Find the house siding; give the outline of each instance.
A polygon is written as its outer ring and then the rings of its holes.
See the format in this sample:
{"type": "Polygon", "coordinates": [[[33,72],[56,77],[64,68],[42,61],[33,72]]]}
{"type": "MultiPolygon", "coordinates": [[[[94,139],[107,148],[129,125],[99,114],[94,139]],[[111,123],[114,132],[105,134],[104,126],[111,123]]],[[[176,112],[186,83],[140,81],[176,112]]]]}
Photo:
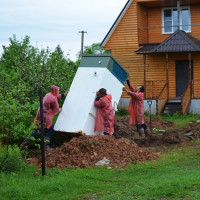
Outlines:
{"type": "Polygon", "coordinates": [[[138,34],[139,40],[139,44],[148,43],[149,43],[148,34],[148,29],[145,27],[148,27],[148,9],[143,6],[139,4],[138,4],[137,8],[138,12],[138,23],[140,26],[138,28],[138,34]]]}
{"type": "Polygon", "coordinates": [[[104,48],[107,49],[129,49],[127,50],[132,49],[132,50],[137,48],[138,41],[138,37],[137,28],[138,30],[137,21],[136,4],[137,3],[133,2],[123,17],[121,21],[118,25],[110,38],[106,44],[104,48]]]}
{"type": "MultiPolygon", "coordinates": [[[[140,48],[139,44],[146,43],[159,43],[163,41],[171,35],[167,34],[162,34],[162,29],[161,12],[162,8],[147,8],[133,1],[129,8],[123,17],[113,33],[104,47],[105,50],[111,50],[112,54],[129,73],[129,79],[133,84],[135,86],[140,85],[144,85],[144,55],[140,54],[137,54],[134,52],[140,48]],[[143,27],[160,27],[158,28],[140,29],[143,27]]],[[[163,85],[166,80],[166,53],[160,53],[158,54],[146,54],[146,81],[160,81],[160,82],[155,89],[155,91],[146,91],[146,94],[154,92],[152,93],[158,94],[163,85]]],[[[169,53],[168,55],[169,59],[168,64],[169,92],[169,97],[176,97],[176,71],[175,60],[189,60],[188,53],[169,53]]],[[[197,90],[200,90],[200,58],[199,53],[192,53],[193,66],[194,88],[194,95],[200,97],[200,92],[197,90]]],[[[196,25],[192,27],[192,35],[197,38],[200,38],[200,26],[197,25],[200,17],[200,5],[192,5],[191,8],[191,23],[196,25]]],[[[124,92],[122,97],[128,97],[124,92]]],[[[146,85],[147,90],[149,85],[146,85]]]]}
{"type": "Polygon", "coordinates": [[[192,35],[197,38],[200,38],[200,20],[199,22],[200,16],[200,11],[199,13],[200,9],[200,5],[194,5],[196,6],[192,6],[190,7],[191,11],[191,25],[192,23],[191,29],[192,35]]]}

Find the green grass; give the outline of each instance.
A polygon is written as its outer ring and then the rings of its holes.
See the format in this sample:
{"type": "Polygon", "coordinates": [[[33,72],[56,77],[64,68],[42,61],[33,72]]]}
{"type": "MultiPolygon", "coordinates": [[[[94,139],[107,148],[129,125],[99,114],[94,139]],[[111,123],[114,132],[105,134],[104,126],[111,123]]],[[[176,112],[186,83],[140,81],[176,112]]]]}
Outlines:
{"type": "Polygon", "coordinates": [[[128,110],[124,108],[122,108],[118,109],[118,110],[115,114],[116,118],[127,116],[129,116],[129,114],[128,110]]]}
{"type": "Polygon", "coordinates": [[[194,125],[196,122],[196,120],[200,120],[200,115],[198,114],[193,114],[181,115],[177,113],[173,114],[175,115],[161,115],[161,116],[164,122],[165,121],[170,121],[174,122],[177,126],[179,128],[183,127],[187,125],[188,125],[189,122],[192,122],[194,125]]]}
{"type": "Polygon", "coordinates": [[[106,167],[100,168],[78,169],[67,169],[63,170],[55,169],[48,169],[45,176],[41,176],[41,171],[32,166],[28,166],[25,170],[15,173],[0,173],[0,200],[57,200],[90,199],[96,195],[98,200],[117,200],[132,199],[143,200],[174,199],[172,200],[185,199],[196,200],[200,199],[200,142],[198,141],[192,144],[183,146],[174,146],[167,150],[167,153],[162,153],[160,159],[155,162],[146,162],[142,164],[130,165],[124,169],[113,168],[110,170],[106,167]]]}

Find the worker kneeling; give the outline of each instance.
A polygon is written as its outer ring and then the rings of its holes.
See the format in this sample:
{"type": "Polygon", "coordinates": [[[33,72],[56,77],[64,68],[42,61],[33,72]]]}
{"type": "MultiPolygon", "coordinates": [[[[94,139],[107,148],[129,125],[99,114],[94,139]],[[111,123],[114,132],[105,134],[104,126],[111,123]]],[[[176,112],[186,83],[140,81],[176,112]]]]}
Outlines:
{"type": "Polygon", "coordinates": [[[96,122],[95,125],[95,131],[103,131],[104,135],[113,135],[117,140],[118,138],[115,132],[114,131],[114,127],[115,119],[114,112],[112,106],[112,96],[109,94],[107,94],[106,89],[102,88],[100,90],[96,92],[96,98],[94,104],[97,108],[96,122]]]}

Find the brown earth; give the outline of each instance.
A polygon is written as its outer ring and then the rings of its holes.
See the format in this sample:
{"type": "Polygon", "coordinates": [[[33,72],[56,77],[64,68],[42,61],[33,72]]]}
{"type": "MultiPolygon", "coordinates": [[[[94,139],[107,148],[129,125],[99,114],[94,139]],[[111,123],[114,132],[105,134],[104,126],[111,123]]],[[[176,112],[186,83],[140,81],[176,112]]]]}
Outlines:
{"type": "MultiPolygon", "coordinates": [[[[45,162],[47,167],[57,167],[61,168],[70,167],[77,168],[79,167],[84,168],[92,166],[95,166],[96,163],[104,158],[104,157],[110,161],[110,166],[115,166],[122,167],[127,165],[131,163],[143,162],[149,160],[154,160],[159,158],[159,153],[154,153],[147,150],[147,147],[164,146],[168,146],[174,144],[185,143],[200,136],[200,124],[192,122],[182,129],[175,129],[175,124],[171,122],[165,122],[159,117],[152,119],[152,128],[156,128],[159,130],[163,130],[166,132],[152,132],[152,134],[143,138],[139,138],[138,134],[136,130],[135,126],[129,126],[128,123],[129,117],[121,117],[116,120],[115,131],[120,138],[116,140],[113,136],[106,136],[102,135],[94,136],[86,136],[74,137],[69,141],[58,147],[53,151],[46,151],[46,160],[45,162]],[[187,135],[187,133],[191,133],[192,131],[192,135],[187,135]]],[[[27,159],[27,163],[36,164],[37,166],[41,166],[41,157],[37,155],[38,156],[32,156],[27,159]]],[[[149,118],[144,119],[149,127],[149,118]]]]}
{"type": "MultiPolygon", "coordinates": [[[[167,121],[162,121],[161,117],[157,117],[152,119],[152,129],[155,128],[161,131],[156,132],[152,131],[152,134],[143,138],[139,138],[137,131],[135,126],[129,126],[128,123],[129,117],[125,117],[117,119],[116,125],[115,128],[116,131],[120,137],[124,137],[135,142],[139,147],[145,147],[166,146],[170,146],[168,145],[183,143],[188,142],[193,139],[198,138],[200,137],[200,123],[192,122],[188,123],[184,128],[177,128],[175,124],[173,122],[167,121]],[[189,134],[188,136],[188,133],[192,133],[191,135],[189,134]]],[[[149,118],[146,118],[145,121],[148,127],[150,127],[149,118]]]]}

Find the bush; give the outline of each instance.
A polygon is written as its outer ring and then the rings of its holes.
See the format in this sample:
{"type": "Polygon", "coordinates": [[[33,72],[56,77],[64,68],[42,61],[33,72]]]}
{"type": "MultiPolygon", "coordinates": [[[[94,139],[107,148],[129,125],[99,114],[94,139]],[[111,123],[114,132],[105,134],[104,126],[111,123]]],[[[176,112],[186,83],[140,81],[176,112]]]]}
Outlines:
{"type": "Polygon", "coordinates": [[[129,115],[128,110],[125,108],[118,108],[118,111],[116,113],[117,116],[125,116],[129,115]]]}
{"type": "MultiPolygon", "coordinates": [[[[62,50],[58,44],[54,51],[50,51],[49,48],[43,49],[41,50],[32,46],[28,35],[19,42],[14,34],[13,38],[9,38],[10,42],[10,46],[3,46],[3,52],[0,58],[0,126],[2,142],[4,144],[20,144],[20,142],[31,134],[33,126],[33,121],[39,106],[39,97],[38,93],[41,85],[43,89],[43,96],[49,91],[51,85],[56,85],[60,87],[63,93],[70,86],[79,64],[79,60],[75,63],[69,59],[66,59],[62,50]]],[[[58,103],[62,106],[63,100],[58,103]]]]}
{"type": "Polygon", "coordinates": [[[0,147],[1,151],[0,152],[0,172],[4,172],[8,173],[11,172],[15,172],[25,168],[25,164],[21,155],[20,149],[16,146],[8,146],[7,150],[5,147],[0,147]]]}

